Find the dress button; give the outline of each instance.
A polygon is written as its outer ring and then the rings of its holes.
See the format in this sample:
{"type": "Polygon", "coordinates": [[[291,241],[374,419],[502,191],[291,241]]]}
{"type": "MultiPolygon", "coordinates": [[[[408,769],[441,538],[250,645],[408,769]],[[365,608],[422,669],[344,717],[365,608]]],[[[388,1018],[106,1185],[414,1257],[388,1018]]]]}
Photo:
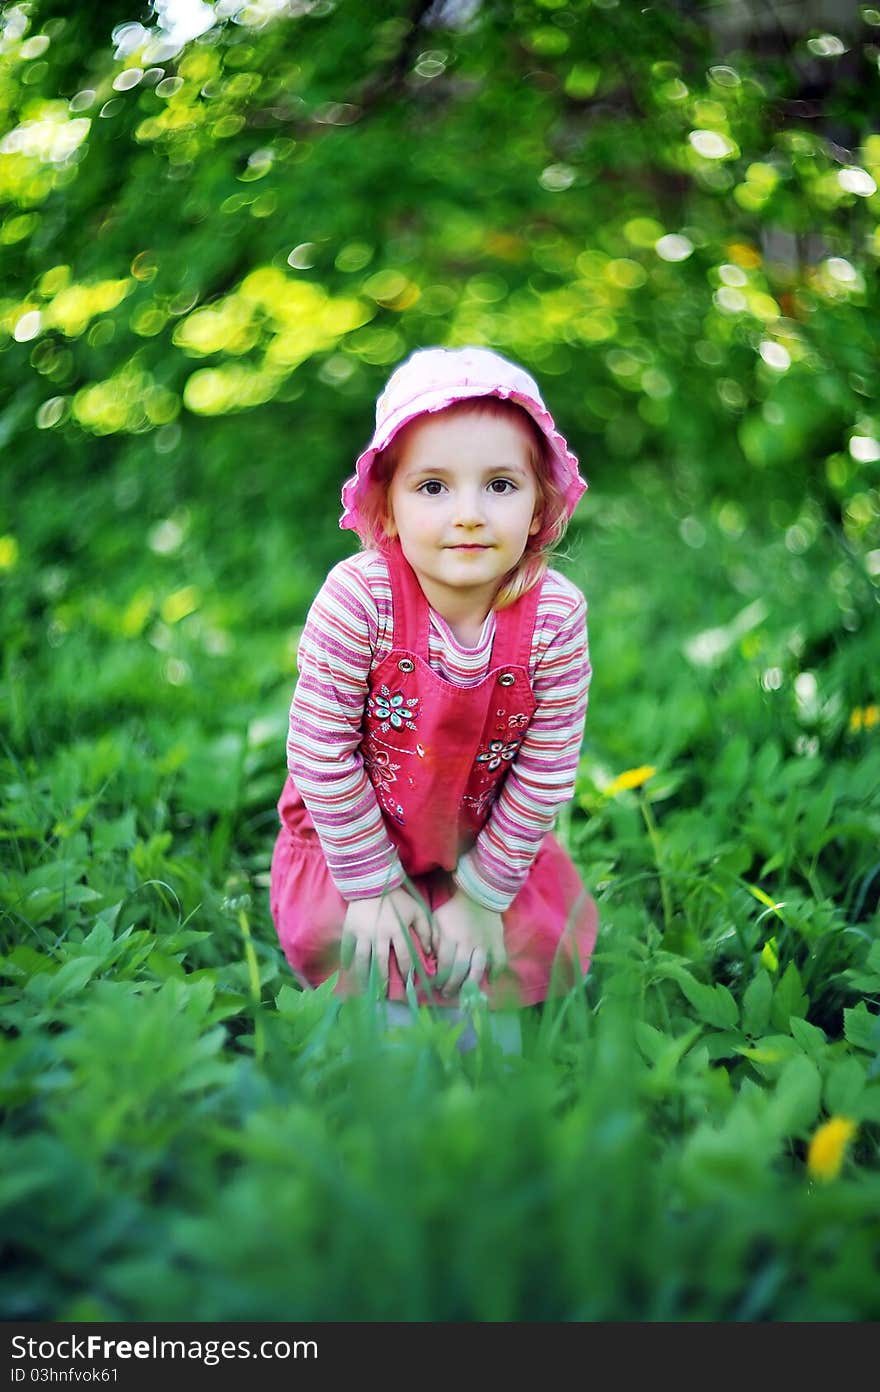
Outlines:
{"type": "Polygon", "coordinates": [[[414,662],[408,658],[402,658],[398,664],[399,670],[408,673],[414,671],[414,662]]]}
{"type": "Polygon", "coordinates": [[[498,679],[499,685],[506,687],[509,687],[513,685],[515,681],[515,675],[509,672],[505,672],[500,675],[498,679]]]}

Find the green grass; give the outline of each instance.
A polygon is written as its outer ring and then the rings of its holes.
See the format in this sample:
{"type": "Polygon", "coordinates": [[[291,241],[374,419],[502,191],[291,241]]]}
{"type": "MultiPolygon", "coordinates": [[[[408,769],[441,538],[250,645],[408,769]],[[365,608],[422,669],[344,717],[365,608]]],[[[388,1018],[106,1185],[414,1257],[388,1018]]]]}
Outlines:
{"type": "Polygon", "coordinates": [[[5,1319],[855,1320],[878,1319],[880,1072],[880,731],[870,710],[876,703],[876,590],[858,553],[806,503],[801,511],[677,494],[659,472],[645,466],[618,492],[592,491],[564,566],[590,598],[594,684],[577,792],[560,828],[599,902],[603,927],[586,987],[525,1019],[523,1057],[503,1057],[482,1028],[478,1048],[460,1055],[454,1028],[424,1015],[410,1030],[383,1031],[369,1002],[298,991],[279,951],[268,914],[267,886],[297,626],[327,561],[326,546],[308,562],[283,555],[281,520],[245,555],[233,533],[212,535],[205,504],[168,505],[157,480],[134,515],[110,469],[82,501],[74,481],[30,482],[2,603],[2,1077],[0,1309],[5,1319]],[[821,1183],[805,1163],[810,1138],[829,1116],[851,1117],[859,1126],[836,1178],[821,1183]],[[608,794],[615,776],[643,765],[657,770],[639,788],[608,794]],[[180,535],[156,530],[173,515],[180,535]]]}

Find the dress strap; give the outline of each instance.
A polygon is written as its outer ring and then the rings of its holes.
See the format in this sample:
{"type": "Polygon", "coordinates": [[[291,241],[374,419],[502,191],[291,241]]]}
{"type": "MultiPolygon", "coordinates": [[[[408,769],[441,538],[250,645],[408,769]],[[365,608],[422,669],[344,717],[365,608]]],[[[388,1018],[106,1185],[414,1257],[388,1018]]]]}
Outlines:
{"type": "Polygon", "coordinates": [[[392,592],[393,622],[393,649],[402,649],[415,653],[428,663],[428,651],[430,616],[428,603],[413,571],[403,554],[399,541],[395,539],[383,552],[388,565],[392,592]]]}
{"type": "Polygon", "coordinates": [[[519,666],[528,669],[532,646],[537,609],[543,584],[539,582],[512,604],[496,613],[496,624],[491,663],[493,668],[505,666],[519,666]]]}

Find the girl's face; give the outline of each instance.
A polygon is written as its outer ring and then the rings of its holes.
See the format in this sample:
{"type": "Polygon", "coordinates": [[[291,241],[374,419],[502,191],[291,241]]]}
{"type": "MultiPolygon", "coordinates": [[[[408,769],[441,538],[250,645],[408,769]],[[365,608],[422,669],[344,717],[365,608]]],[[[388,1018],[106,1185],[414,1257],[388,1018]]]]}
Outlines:
{"type": "Polygon", "coordinates": [[[422,416],[407,431],[398,463],[388,489],[388,535],[399,537],[403,553],[415,572],[430,603],[443,615],[446,608],[457,615],[487,612],[504,576],[521,560],[528,538],[541,528],[538,483],[530,459],[531,442],[526,428],[512,416],[439,414],[422,416]]]}

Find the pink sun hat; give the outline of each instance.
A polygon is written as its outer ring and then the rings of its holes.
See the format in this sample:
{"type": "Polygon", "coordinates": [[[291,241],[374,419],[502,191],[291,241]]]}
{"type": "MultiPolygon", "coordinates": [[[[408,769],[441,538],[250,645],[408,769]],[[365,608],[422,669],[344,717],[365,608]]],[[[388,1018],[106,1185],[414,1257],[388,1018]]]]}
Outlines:
{"type": "Polygon", "coordinates": [[[524,369],[491,350],[478,347],[450,349],[435,347],[416,350],[394,371],[376,405],[376,427],[369,445],[357,458],[354,475],[347,480],[342,489],[343,512],[339,524],[342,529],[360,530],[361,504],[369,486],[371,468],[377,453],[387,447],[401,428],[421,414],[439,411],[455,402],[480,396],[492,396],[510,400],[527,411],[548,441],[550,462],[570,517],[588,485],[578,472],[578,461],[555,424],[542,399],[536,382],[524,369]]]}

